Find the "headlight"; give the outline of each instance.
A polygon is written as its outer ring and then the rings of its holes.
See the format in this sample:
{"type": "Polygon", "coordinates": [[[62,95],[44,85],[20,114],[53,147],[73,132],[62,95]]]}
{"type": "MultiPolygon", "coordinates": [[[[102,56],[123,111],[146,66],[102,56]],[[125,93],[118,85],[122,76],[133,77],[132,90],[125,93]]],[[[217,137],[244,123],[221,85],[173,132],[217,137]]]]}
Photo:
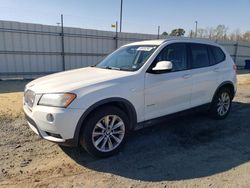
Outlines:
{"type": "Polygon", "coordinates": [[[65,108],[76,98],[76,94],[70,93],[59,93],[55,94],[43,94],[40,99],[38,103],[38,105],[51,106],[56,107],[60,107],[65,108]]]}

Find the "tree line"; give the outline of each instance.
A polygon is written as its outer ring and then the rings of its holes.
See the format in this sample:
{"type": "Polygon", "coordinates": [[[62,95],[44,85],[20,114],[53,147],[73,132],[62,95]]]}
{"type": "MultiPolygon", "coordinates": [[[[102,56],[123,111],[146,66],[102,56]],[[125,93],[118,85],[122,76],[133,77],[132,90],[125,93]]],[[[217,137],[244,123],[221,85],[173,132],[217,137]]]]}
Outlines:
{"type": "MultiPolygon", "coordinates": [[[[198,28],[196,34],[193,30],[189,31],[189,32],[186,36],[190,37],[205,38],[213,40],[224,40],[243,41],[249,41],[250,43],[250,31],[245,31],[247,32],[241,33],[238,29],[232,32],[229,32],[229,28],[224,25],[219,25],[216,27],[198,28]]],[[[162,35],[167,36],[184,36],[186,32],[184,29],[180,28],[176,29],[173,29],[170,33],[164,32],[163,31],[162,35]]]]}

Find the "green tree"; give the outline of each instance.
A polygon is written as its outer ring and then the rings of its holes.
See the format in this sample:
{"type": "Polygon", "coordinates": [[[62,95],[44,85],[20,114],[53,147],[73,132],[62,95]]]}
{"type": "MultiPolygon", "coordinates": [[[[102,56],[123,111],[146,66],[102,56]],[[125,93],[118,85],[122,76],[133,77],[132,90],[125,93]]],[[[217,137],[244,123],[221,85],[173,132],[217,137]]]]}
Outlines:
{"type": "Polygon", "coordinates": [[[184,36],[185,32],[185,30],[181,28],[177,28],[179,29],[173,29],[170,34],[170,36],[184,36]]]}
{"type": "Polygon", "coordinates": [[[164,36],[168,36],[168,33],[164,31],[162,34],[164,36]]]}

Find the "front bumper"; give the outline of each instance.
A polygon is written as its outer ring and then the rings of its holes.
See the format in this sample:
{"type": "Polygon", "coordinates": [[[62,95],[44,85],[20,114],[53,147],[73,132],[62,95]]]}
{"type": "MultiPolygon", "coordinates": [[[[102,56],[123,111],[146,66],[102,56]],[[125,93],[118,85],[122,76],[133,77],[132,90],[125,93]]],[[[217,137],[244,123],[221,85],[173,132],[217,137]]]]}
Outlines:
{"type": "Polygon", "coordinates": [[[25,117],[27,121],[30,128],[37,134],[42,138],[59,144],[61,145],[72,146],[76,146],[78,143],[77,137],[75,136],[75,132],[77,124],[83,112],[79,109],[68,109],[51,107],[43,106],[39,106],[37,105],[32,108],[32,110],[30,109],[24,104],[23,108],[25,115],[25,117]],[[47,121],[46,116],[48,114],[52,114],[54,117],[54,121],[52,122],[47,121]]]}

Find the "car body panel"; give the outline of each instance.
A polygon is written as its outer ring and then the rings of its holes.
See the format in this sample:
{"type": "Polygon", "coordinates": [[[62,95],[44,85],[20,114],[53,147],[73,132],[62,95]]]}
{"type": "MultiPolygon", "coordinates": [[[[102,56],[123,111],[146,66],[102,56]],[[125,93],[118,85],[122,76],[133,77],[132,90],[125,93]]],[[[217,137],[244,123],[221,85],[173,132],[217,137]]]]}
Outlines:
{"type": "Polygon", "coordinates": [[[185,75],[189,74],[190,70],[186,70],[184,71],[175,72],[164,74],[154,74],[146,73],[145,78],[145,119],[147,120],[151,119],[168,114],[171,114],[183,110],[190,108],[190,99],[191,95],[192,81],[190,78],[186,78],[185,75]]]}

